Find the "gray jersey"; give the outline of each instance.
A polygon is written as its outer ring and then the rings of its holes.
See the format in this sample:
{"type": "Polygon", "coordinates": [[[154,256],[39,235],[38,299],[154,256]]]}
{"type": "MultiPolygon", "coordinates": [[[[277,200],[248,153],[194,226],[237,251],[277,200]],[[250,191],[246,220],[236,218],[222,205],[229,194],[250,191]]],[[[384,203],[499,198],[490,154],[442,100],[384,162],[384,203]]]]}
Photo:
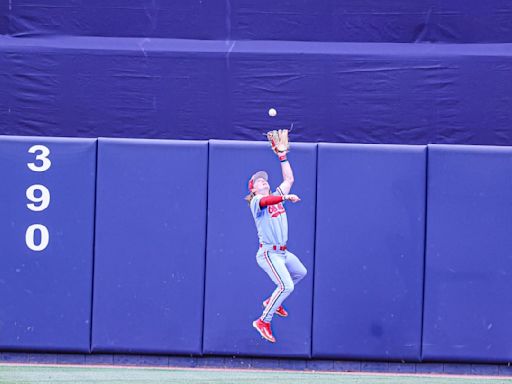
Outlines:
{"type": "MultiPolygon", "coordinates": [[[[251,202],[250,206],[256,225],[260,244],[281,245],[286,245],[288,238],[288,227],[286,211],[282,202],[275,205],[270,205],[261,209],[259,204],[261,199],[266,196],[260,195],[255,195],[251,202]]],[[[282,195],[277,191],[271,195],[282,195]]]]}

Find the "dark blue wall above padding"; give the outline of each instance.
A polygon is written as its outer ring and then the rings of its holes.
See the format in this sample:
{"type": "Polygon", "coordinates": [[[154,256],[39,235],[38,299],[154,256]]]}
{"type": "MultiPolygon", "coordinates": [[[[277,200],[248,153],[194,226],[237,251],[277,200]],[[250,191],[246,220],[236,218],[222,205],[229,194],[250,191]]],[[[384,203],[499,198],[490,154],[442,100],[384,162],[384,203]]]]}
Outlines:
{"type": "Polygon", "coordinates": [[[158,37],[200,39],[217,39],[222,40],[226,38],[229,21],[227,17],[227,2],[221,1],[201,1],[179,0],[167,1],[141,0],[89,0],[85,1],[49,0],[43,0],[36,3],[29,0],[9,0],[10,6],[9,14],[11,19],[9,33],[16,36],[54,34],[62,35],[101,36],[124,37],[158,37]]]}
{"type": "Polygon", "coordinates": [[[389,146],[318,144],[318,169],[313,336],[313,357],[419,361],[421,349],[421,335],[424,251],[426,146],[389,146]]]}
{"type": "Polygon", "coordinates": [[[504,147],[452,146],[430,145],[429,151],[428,213],[423,347],[423,359],[429,360],[507,362],[512,360],[512,351],[510,346],[512,315],[510,293],[512,289],[512,236],[512,149],[504,147]]]}
{"type": "Polygon", "coordinates": [[[276,2],[271,0],[255,2],[248,0],[233,1],[232,10],[232,35],[235,39],[321,41],[368,42],[436,42],[453,43],[512,42],[512,22],[510,18],[512,6],[509,2],[498,0],[485,4],[475,0],[463,2],[459,0],[430,0],[418,2],[390,0],[318,1],[313,0],[276,2]]]}
{"type": "Polygon", "coordinates": [[[94,289],[92,350],[96,351],[183,354],[201,354],[202,336],[205,249],[206,245],[207,162],[208,142],[143,140],[99,139],[94,289]]]}
{"type": "Polygon", "coordinates": [[[6,82],[7,106],[0,112],[8,117],[0,121],[0,134],[181,139],[221,139],[264,140],[263,132],[270,128],[294,127],[293,140],[301,142],[319,141],[332,142],[420,144],[432,143],[512,145],[512,111],[509,107],[512,65],[512,44],[453,45],[290,42],[274,41],[215,41],[125,38],[67,37],[22,38],[0,37],[0,74],[6,82]],[[278,115],[271,119],[267,113],[272,106],[277,109],[278,115]]]}
{"type": "MultiPolygon", "coordinates": [[[[0,134],[5,134],[5,132],[10,125],[10,115],[11,111],[10,107],[12,104],[11,100],[13,96],[10,92],[0,92],[0,105],[5,106],[2,108],[0,108],[0,134]]],[[[12,64],[10,60],[7,56],[0,54],[0,88],[5,90],[12,89],[13,77],[10,69],[12,64]]]]}
{"type": "Polygon", "coordinates": [[[0,173],[1,177],[0,200],[0,349],[6,350],[84,352],[89,352],[93,257],[96,156],[96,140],[31,137],[12,137],[0,136],[0,173]]]}
{"type": "Polygon", "coordinates": [[[251,323],[263,313],[262,303],[276,287],[267,274],[257,265],[258,238],[255,224],[244,196],[248,194],[247,185],[250,177],[258,170],[266,170],[269,175],[269,182],[273,191],[282,181],[281,165],[267,143],[232,141],[210,141],[207,262],[205,301],[204,344],[203,352],[207,354],[306,357],[310,356],[312,295],[313,280],[316,185],[316,144],[293,144],[289,158],[295,177],[292,193],[299,195],[303,201],[296,204],[286,203],[289,226],[289,248],[302,262],[310,273],[300,282],[284,303],[290,315],[286,318],[273,317],[272,326],[277,343],[272,344],[262,339],[251,323]]]}
{"type": "Polygon", "coordinates": [[[107,0],[69,1],[41,0],[36,3],[29,0],[4,0],[4,14],[11,19],[9,33],[16,36],[49,34],[66,35],[127,37],[238,40],[328,41],[409,43],[428,42],[457,43],[495,43],[512,42],[511,4],[505,0],[495,0],[484,3],[477,0],[426,0],[422,2],[390,0],[353,0],[349,1],[323,0],[280,1],[264,0],[255,2],[247,0],[225,1],[177,0],[172,1],[136,0],[107,0]]]}
{"type": "Polygon", "coordinates": [[[62,38],[54,39],[6,39],[15,45],[2,46],[0,37],[0,59],[8,68],[5,73],[12,78],[10,89],[6,89],[12,100],[9,105],[10,125],[0,120],[0,133],[16,132],[23,135],[86,136],[134,137],[143,138],[206,138],[218,127],[224,126],[223,104],[225,100],[225,90],[222,84],[225,79],[225,58],[218,50],[225,45],[212,42],[197,42],[195,46],[200,52],[190,52],[188,43],[181,41],[160,41],[155,44],[141,39],[62,38]]]}
{"type": "Polygon", "coordinates": [[[8,2],[6,1],[1,1],[0,4],[0,35],[7,34],[8,34],[9,30],[9,19],[10,15],[9,11],[8,2]]]}

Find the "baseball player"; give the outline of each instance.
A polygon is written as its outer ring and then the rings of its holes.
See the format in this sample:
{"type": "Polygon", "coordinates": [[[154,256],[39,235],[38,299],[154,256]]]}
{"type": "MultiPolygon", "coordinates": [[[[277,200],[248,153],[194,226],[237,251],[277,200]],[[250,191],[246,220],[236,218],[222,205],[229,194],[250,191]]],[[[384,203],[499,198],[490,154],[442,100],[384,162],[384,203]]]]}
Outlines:
{"type": "Polygon", "coordinates": [[[253,322],[253,326],[263,338],[273,343],[277,341],[272,333],[270,324],[274,314],[284,317],[288,315],[287,311],[283,308],[282,303],[290,294],[298,282],[303,279],[307,272],[306,268],[294,254],[288,251],[286,244],[288,239],[288,228],[286,211],[284,205],[285,201],[297,202],[301,199],[296,195],[289,193],[294,181],[293,173],[287,157],[287,151],[277,153],[282,166],[283,181],[274,193],[271,193],[267,172],[258,171],[250,178],[248,187],[250,194],[246,197],[256,224],[260,245],[256,257],[258,265],[265,271],[276,285],[276,288],[270,297],[263,302],[264,309],[262,315],[253,322]]]}

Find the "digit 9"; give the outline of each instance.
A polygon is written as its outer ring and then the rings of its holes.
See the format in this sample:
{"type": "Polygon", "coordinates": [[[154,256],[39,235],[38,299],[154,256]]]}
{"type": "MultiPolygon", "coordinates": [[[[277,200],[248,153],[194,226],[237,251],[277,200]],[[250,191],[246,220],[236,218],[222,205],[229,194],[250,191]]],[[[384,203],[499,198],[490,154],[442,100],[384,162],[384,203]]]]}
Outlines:
{"type": "Polygon", "coordinates": [[[43,185],[39,184],[35,184],[26,189],[26,196],[28,200],[32,201],[32,203],[27,203],[27,207],[31,210],[37,212],[42,211],[48,207],[50,203],[50,191],[43,185]],[[39,191],[38,196],[36,196],[36,191],[39,191]]]}

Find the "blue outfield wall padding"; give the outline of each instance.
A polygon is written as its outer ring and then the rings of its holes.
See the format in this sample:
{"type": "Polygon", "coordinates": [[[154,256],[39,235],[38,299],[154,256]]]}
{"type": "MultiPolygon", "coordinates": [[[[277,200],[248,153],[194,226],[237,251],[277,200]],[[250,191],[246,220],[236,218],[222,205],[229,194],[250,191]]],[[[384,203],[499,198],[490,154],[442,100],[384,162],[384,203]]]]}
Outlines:
{"type": "Polygon", "coordinates": [[[440,143],[512,145],[512,110],[510,106],[510,74],[512,70],[512,44],[412,44],[291,42],[285,41],[221,41],[61,36],[57,37],[19,38],[0,36],[0,76],[5,76],[8,107],[1,110],[0,133],[14,135],[97,136],[173,139],[221,139],[262,140],[261,127],[273,128],[294,126],[294,141],[308,142],[313,136],[317,141],[334,142],[415,144],[440,143]],[[267,113],[270,106],[277,109],[278,115],[270,120],[267,113]]]}
{"type": "Polygon", "coordinates": [[[180,141],[103,139],[99,140],[95,264],[94,281],[92,350],[96,352],[122,352],[194,354],[201,354],[202,332],[205,252],[206,246],[207,165],[208,143],[203,141],[180,141]]]}
{"type": "Polygon", "coordinates": [[[4,15],[11,19],[10,27],[4,31],[16,36],[37,35],[75,35],[125,37],[129,36],[196,39],[240,40],[331,41],[409,43],[432,42],[455,43],[499,43],[512,41],[511,3],[501,0],[494,0],[484,3],[477,0],[426,0],[422,2],[389,0],[357,0],[345,1],[325,0],[321,1],[305,0],[299,2],[263,0],[255,2],[248,0],[226,1],[202,1],[176,0],[167,2],[128,0],[114,2],[101,0],[71,1],[40,0],[36,3],[29,0],[4,0],[4,15]]]}
{"type": "Polygon", "coordinates": [[[7,350],[34,351],[89,352],[92,281],[96,155],[96,139],[76,139],[0,136],[0,172],[2,179],[0,196],[0,349],[7,350]]]}
{"type": "Polygon", "coordinates": [[[293,143],[289,158],[295,177],[292,193],[299,195],[303,201],[296,204],[286,203],[289,226],[289,248],[302,262],[310,273],[300,282],[284,303],[290,315],[286,318],[273,317],[272,327],[278,343],[272,344],[262,339],[252,325],[252,321],[258,318],[263,312],[262,302],[275,290],[275,285],[264,271],[257,265],[258,238],[254,220],[244,196],[248,194],[247,184],[252,174],[259,170],[266,170],[269,175],[269,182],[273,191],[282,181],[281,165],[267,143],[212,140],[210,144],[208,218],[208,229],[203,353],[208,354],[265,356],[310,357],[313,275],[316,186],[316,144],[293,143]]]}
{"type": "Polygon", "coordinates": [[[512,290],[512,239],[511,235],[512,221],[512,177],[512,149],[504,147],[429,145],[428,218],[426,255],[424,328],[423,339],[423,358],[427,360],[450,361],[511,362],[512,356],[510,345],[512,317],[510,294],[512,290]]]}
{"type": "Polygon", "coordinates": [[[318,144],[318,182],[313,333],[313,357],[419,361],[421,349],[421,334],[424,249],[426,146],[377,146],[350,144],[318,144]]]}

